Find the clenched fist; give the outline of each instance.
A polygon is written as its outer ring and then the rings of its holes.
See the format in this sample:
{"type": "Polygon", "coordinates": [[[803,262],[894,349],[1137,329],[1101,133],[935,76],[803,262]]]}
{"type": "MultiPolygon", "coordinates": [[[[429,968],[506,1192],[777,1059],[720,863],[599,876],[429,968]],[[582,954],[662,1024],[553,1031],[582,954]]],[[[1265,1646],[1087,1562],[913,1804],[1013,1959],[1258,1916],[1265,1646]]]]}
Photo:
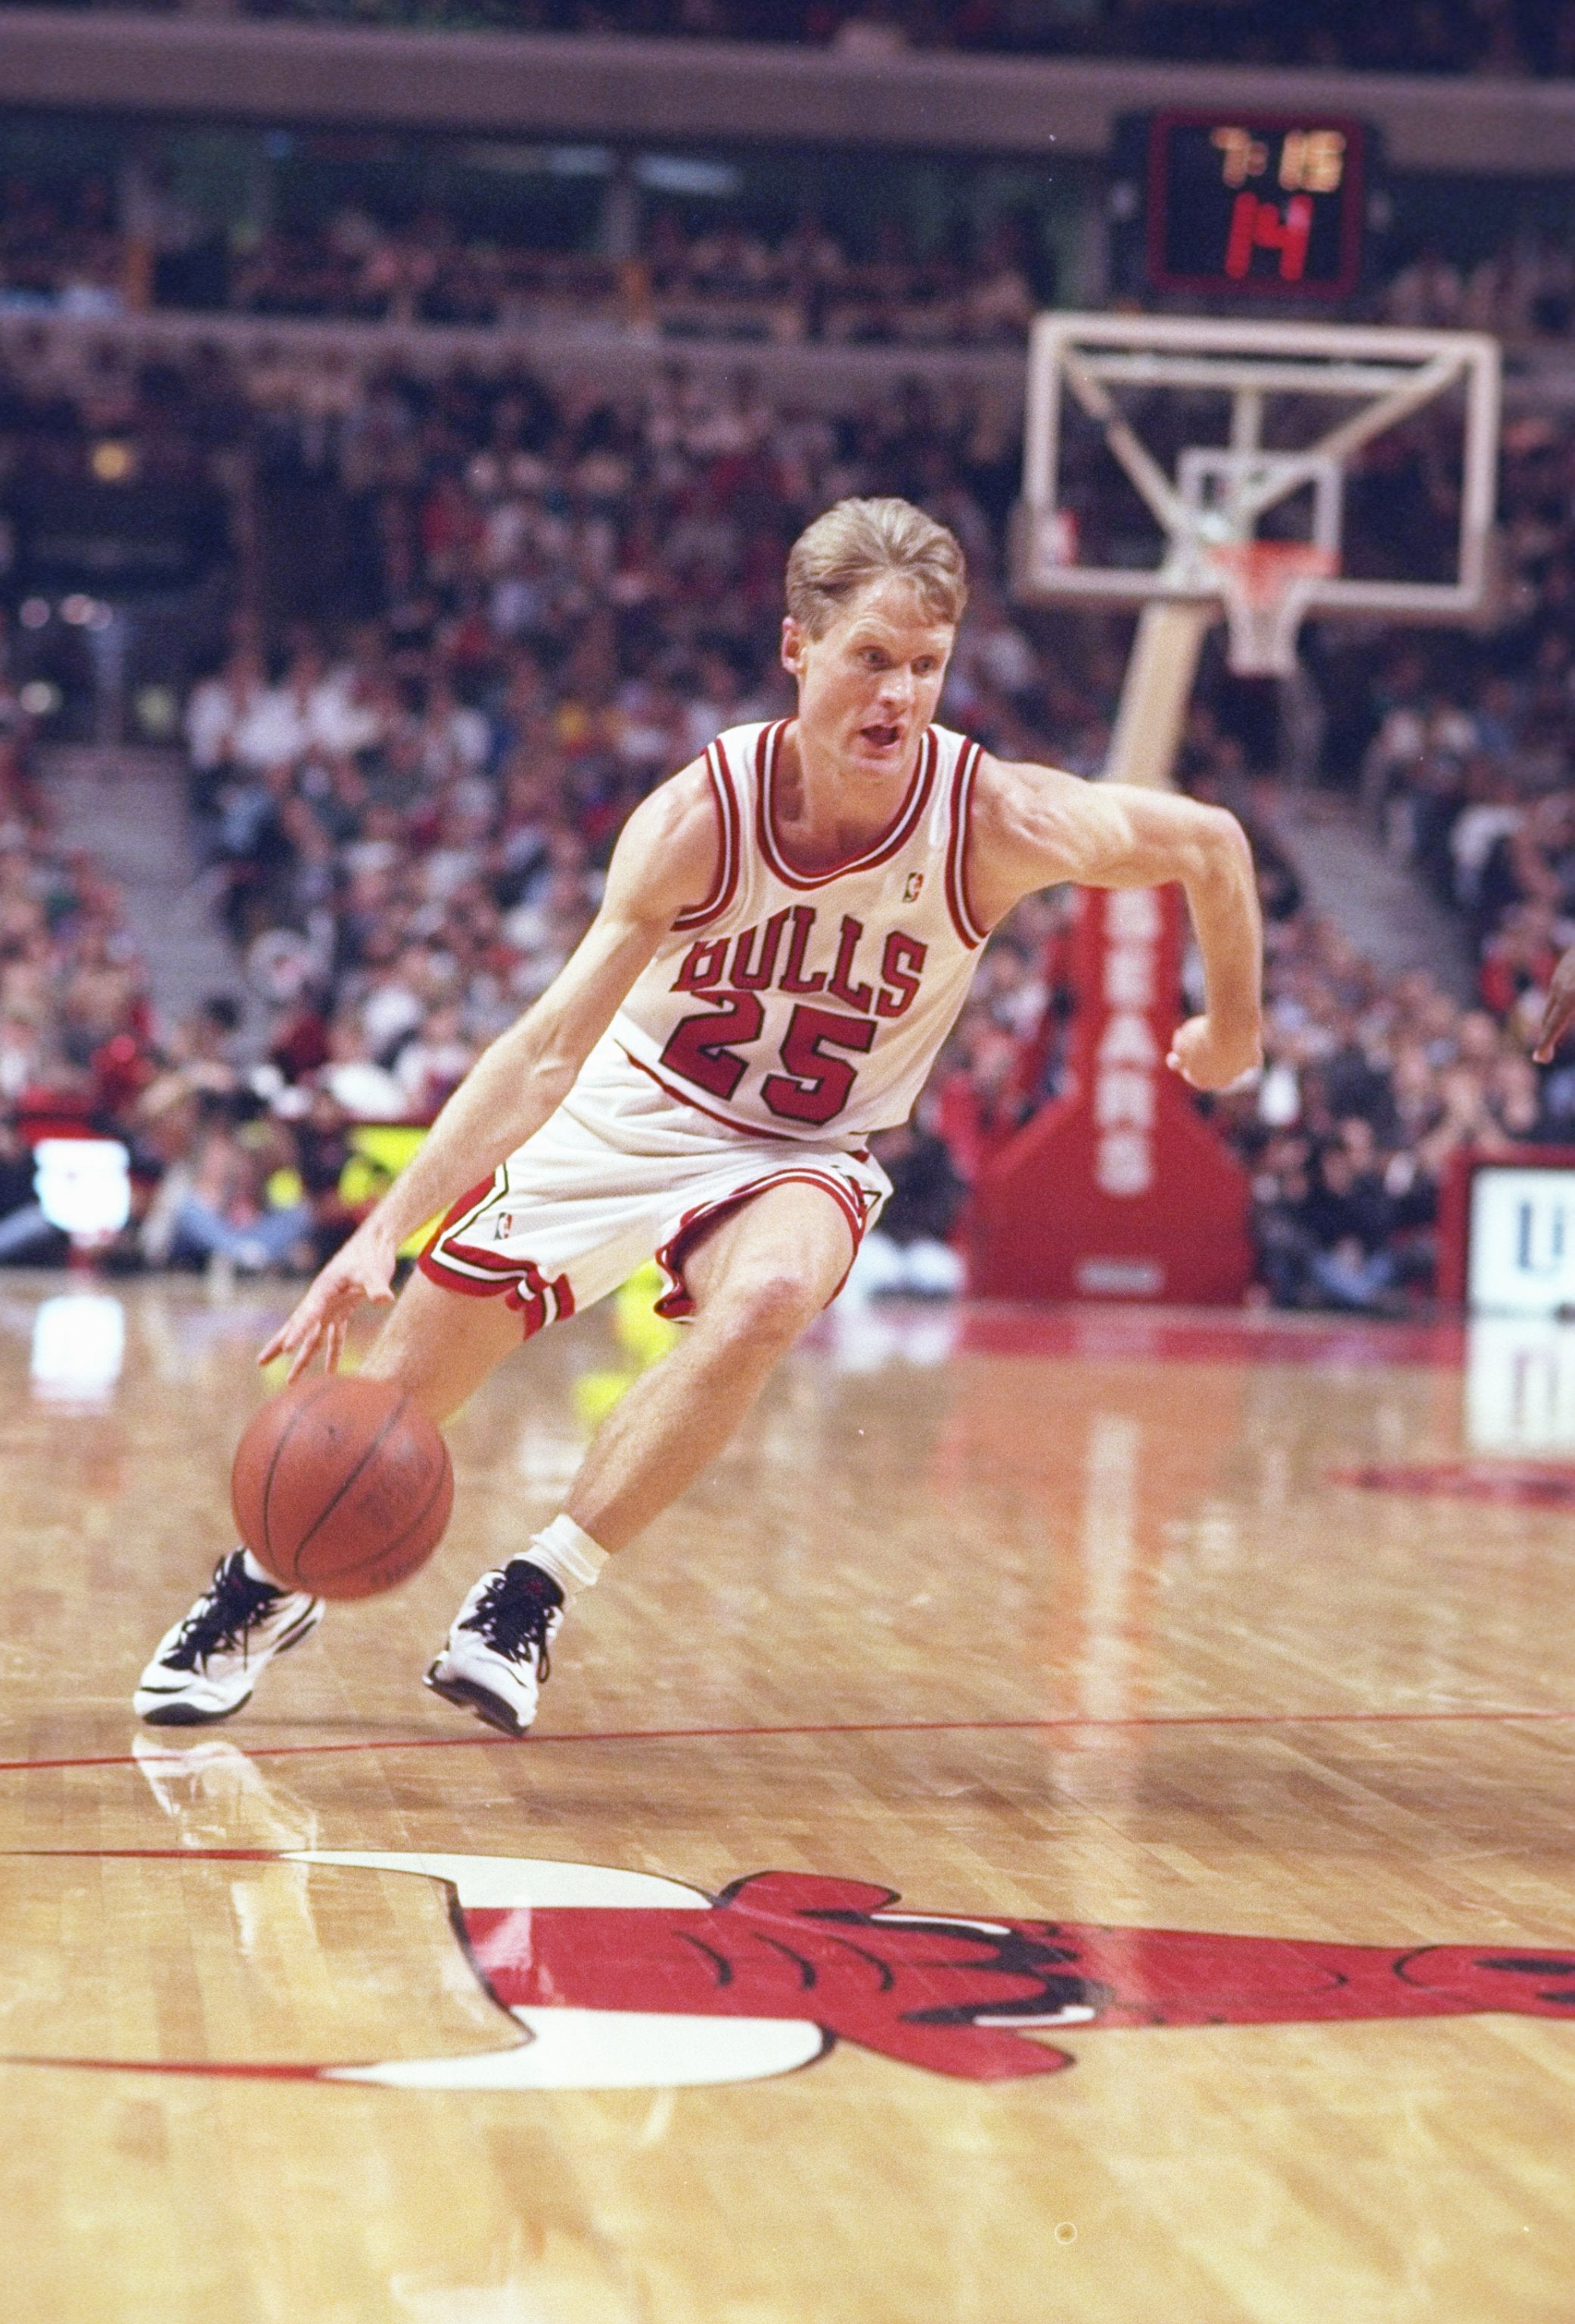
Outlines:
{"type": "Polygon", "coordinates": [[[1262,1064],[1262,1048],[1258,1029],[1227,1031],[1218,1028],[1208,1014],[1187,1019],[1176,1030],[1165,1062],[1192,1086],[1202,1091],[1220,1091],[1262,1064]]]}

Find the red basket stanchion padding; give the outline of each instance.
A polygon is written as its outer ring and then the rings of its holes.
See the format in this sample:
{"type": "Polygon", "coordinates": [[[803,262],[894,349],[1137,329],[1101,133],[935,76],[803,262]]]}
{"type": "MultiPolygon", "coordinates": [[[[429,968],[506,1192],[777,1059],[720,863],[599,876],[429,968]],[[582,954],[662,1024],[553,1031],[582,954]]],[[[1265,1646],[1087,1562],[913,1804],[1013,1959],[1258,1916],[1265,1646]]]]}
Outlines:
{"type": "Polygon", "coordinates": [[[1030,1120],[983,1169],[969,1216],[970,1288],[981,1296],[1039,1301],[1136,1299],[1177,1304],[1239,1305],[1253,1277],[1248,1176],[1197,1109],[1191,1091],[1164,1063],[1177,1020],[1184,908],[1179,888],[1082,893],[1076,950],[1077,1014],[1067,1091],[1030,1120]]]}

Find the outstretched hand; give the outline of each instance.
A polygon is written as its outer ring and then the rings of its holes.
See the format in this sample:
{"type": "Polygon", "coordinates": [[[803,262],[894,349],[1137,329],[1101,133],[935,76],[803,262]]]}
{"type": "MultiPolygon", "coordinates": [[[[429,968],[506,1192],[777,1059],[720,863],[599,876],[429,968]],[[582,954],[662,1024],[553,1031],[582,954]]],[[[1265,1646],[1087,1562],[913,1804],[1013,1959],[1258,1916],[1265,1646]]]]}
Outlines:
{"type": "Polygon", "coordinates": [[[1533,1054],[1534,1061],[1542,1065],[1552,1062],[1561,1039],[1575,1015],[1575,948],[1571,948],[1559,962],[1552,978],[1533,1054]]]}
{"type": "Polygon", "coordinates": [[[382,1305],[391,1301],[397,1248],[370,1220],[364,1223],[315,1278],[286,1322],[259,1351],[258,1363],[264,1366],[283,1354],[290,1358],[287,1383],[293,1383],[309,1367],[321,1346],[327,1371],[337,1370],[350,1316],[364,1300],[382,1305]]]}
{"type": "Polygon", "coordinates": [[[1229,1035],[1218,1029],[1208,1014],[1186,1019],[1175,1031],[1166,1060],[1167,1065],[1196,1090],[1218,1092],[1262,1065],[1261,1045],[1256,1032],[1229,1035]]]}

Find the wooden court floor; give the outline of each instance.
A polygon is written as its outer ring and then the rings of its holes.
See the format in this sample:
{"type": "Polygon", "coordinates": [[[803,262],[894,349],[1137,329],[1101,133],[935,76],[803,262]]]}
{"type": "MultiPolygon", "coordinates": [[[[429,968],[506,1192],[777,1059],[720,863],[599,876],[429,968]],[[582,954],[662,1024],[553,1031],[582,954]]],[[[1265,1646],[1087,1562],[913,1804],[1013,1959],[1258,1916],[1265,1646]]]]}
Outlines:
{"type": "Polygon", "coordinates": [[[555,1509],[587,1426],[654,1346],[635,1309],[578,1320],[505,1368],[453,1430],[460,1504],[436,1563],[390,1600],[337,1612],[227,1728],[138,1738],[127,1700],[145,1652],[225,1545],[227,1449],[259,1393],[249,1359],[279,1296],[0,1278],[6,1525],[0,1544],[0,2161],[6,2315],[46,2324],[1567,2324],[1574,2308],[1575,1994],[1575,1510],[1561,1505],[1567,1396],[1521,1350],[1359,1325],[863,1312],[835,1317],[782,1372],[733,1452],[578,1608],[561,1641],[538,1736],[515,1745],[465,1721],[417,1683],[469,1580],[555,1509]]]}

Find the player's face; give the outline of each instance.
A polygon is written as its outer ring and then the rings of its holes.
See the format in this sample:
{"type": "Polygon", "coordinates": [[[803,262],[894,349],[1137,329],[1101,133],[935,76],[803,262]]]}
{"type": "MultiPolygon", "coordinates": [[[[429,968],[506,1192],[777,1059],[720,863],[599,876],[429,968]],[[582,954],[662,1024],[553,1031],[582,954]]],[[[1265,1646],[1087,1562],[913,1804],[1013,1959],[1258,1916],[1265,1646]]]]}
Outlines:
{"type": "Polygon", "coordinates": [[[800,727],[851,772],[875,776],[903,772],[911,765],[919,739],[935,714],[955,633],[953,625],[935,619],[912,585],[895,576],[877,581],[851,601],[820,635],[811,639],[791,616],[784,622],[782,660],[798,682],[800,727]]]}

